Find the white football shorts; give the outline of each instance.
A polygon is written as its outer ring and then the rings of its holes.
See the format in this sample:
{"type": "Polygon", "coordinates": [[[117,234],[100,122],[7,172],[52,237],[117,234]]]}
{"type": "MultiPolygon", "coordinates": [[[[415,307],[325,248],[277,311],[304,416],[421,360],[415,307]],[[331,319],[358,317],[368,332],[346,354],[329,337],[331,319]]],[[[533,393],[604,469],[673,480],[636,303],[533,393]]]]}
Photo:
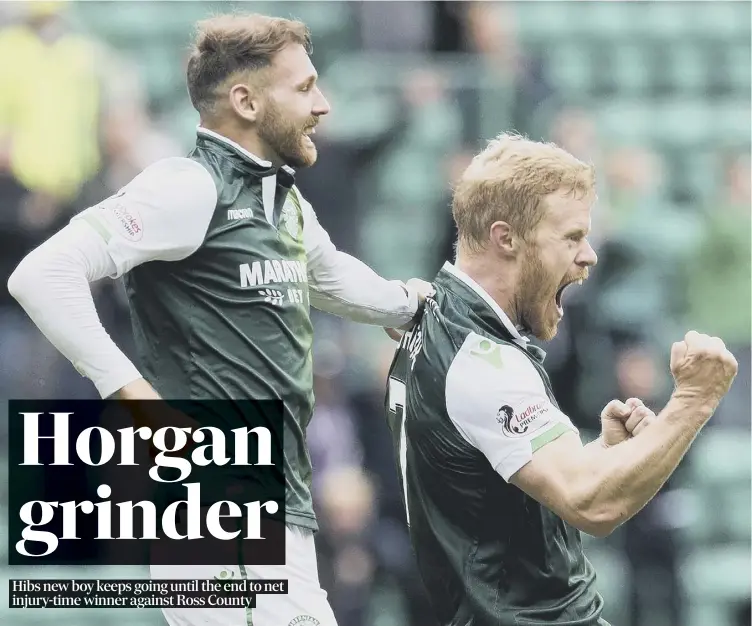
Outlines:
{"type": "Polygon", "coordinates": [[[257,594],[255,608],[220,608],[207,606],[186,608],[161,608],[162,612],[169,626],[337,626],[336,621],[325,592],[320,586],[313,534],[311,530],[297,526],[286,525],[286,565],[242,565],[212,566],[152,565],[150,569],[152,579],[187,579],[248,580],[283,579],[288,581],[288,594],[257,594]]]}

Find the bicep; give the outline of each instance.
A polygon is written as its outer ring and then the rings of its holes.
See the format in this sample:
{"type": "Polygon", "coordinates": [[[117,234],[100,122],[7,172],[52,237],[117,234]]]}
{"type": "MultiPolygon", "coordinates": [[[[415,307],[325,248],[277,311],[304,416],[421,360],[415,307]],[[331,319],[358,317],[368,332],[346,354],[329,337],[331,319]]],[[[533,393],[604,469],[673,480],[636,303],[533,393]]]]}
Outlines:
{"type": "Polygon", "coordinates": [[[573,495],[575,487],[579,482],[580,462],[585,451],[577,433],[569,431],[548,442],[533,453],[529,461],[510,477],[509,482],[574,526],[581,528],[583,521],[576,504],[577,500],[573,495]]]}
{"type": "Polygon", "coordinates": [[[470,334],[448,370],[446,391],[447,411],[456,428],[469,444],[481,452],[501,478],[514,485],[570,523],[582,529],[585,522],[578,513],[576,485],[581,483],[583,461],[585,452],[577,430],[568,418],[549,399],[542,379],[527,357],[519,349],[470,334]]]}
{"type": "Polygon", "coordinates": [[[120,276],[139,264],[154,260],[173,261],[187,257],[201,245],[216,205],[217,194],[215,184],[208,171],[198,163],[184,158],[170,158],[158,162],[148,167],[117,193],[78,214],[73,220],[85,220],[104,241],[116,268],[116,276],[120,276]]]}

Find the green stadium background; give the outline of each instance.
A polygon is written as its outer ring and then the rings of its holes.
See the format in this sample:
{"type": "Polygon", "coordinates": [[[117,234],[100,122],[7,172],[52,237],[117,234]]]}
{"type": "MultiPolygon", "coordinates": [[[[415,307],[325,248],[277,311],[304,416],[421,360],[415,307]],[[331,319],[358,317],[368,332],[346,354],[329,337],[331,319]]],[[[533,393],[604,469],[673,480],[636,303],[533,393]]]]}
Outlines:
{"type": "MultiPolygon", "coordinates": [[[[599,193],[592,240],[601,260],[588,284],[572,293],[558,338],[546,346],[547,364],[563,407],[588,438],[595,435],[599,410],[611,397],[639,396],[658,411],[669,394],[668,348],[689,329],[720,335],[735,352],[741,367],[735,386],[665,489],[634,519],[604,541],[585,538],[613,626],[736,626],[750,624],[750,16],[750,2],[704,2],[134,2],[0,2],[0,275],[4,281],[23,255],[68,221],[72,214],[104,198],[154,160],[189,150],[198,120],[185,94],[184,71],[193,22],[232,8],[303,19],[313,31],[315,62],[332,109],[316,134],[320,157],[316,167],[299,173],[298,182],[338,247],[357,255],[389,278],[431,277],[452,254],[453,233],[449,206],[452,180],[487,139],[510,129],[555,142],[596,165],[599,193]]],[[[323,527],[318,539],[321,574],[341,626],[432,626],[408,545],[387,432],[381,411],[385,370],[395,346],[381,331],[314,314],[317,410],[308,435],[315,467],[315,503],[323,527]]],[[[53,351],[3,288],[0,292],[0,394],[3,398],[94,397],[94,388],[53,351]]],[[[155,625],[162,623],[158,611],[8,610],[6,583],[0,603],[0,624],[23,626],[155,625]]],[[[133,351],[121,284],[104,281],[93,289],[103,324],[127,352],[133,351]]],[[[89,567],[4,571],[4,578],[144,577],[143,569],[89,567]]],[[[7,408],[3,402],[0,472],[7,473],[7,408]]],[[[0,481],[0,501],[6,509],[6,478],[0,481]]]]}

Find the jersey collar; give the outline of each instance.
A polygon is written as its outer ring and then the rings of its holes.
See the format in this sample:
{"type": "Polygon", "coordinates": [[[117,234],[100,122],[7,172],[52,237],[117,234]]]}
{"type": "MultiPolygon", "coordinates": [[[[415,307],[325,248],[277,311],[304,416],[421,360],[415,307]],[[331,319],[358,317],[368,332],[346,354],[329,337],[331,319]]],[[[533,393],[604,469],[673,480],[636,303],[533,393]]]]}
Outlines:
{"type": "Polygon", "coordinates": [[[475,281],[468,275],[453,264],[446,261],[442,269],[457,280],[462,283],[483,300],[494,313],[505,329],[511,336],[514,342],[524,349],[537,361],[542,364],[546,356],[546,352],[540,347],[530,343],[530,339],[521,335],[520,329],[516,327],[494,299],[475,281]]]}
{"type": "MultiPolygon", "coordinates": [[[[197,128],[197,135],[208,137],[230,148],[245,160],[250,162],[259,167],[266,169],[270,169],[274,166],[270,161],[264,160],[247,150],[237,143],[222,135],[216,132],[198,125],[197,128]]],[[[283,165],[280,169],[283,170],[293,177],[296,171],[287,165],[283,165]]]]}
{"type": "Polygon", "coordinates": [[[525,346],[530,339],[522,336],[518,330],[498,304],[481,286],[468,275],[453,264],[447,261],[444,265],[443,269],[462,282],[478,295],[494,312],[505,328],[515,340],[525,346]]]}

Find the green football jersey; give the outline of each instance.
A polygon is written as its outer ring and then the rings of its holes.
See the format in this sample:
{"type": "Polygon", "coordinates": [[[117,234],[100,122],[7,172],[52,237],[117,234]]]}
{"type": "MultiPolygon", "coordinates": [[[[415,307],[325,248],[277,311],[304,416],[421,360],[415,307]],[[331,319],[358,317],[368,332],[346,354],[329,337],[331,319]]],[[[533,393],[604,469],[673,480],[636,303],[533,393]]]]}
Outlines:
{"type": "Polygon", "coordinates": [[[472,279],[448,263],[435,279],[436,295],[428,301],[420,323],[404,336],[390,369],[386,402],[387,419],[393,438],[411,538],[420,571],[439,622],[444,626],[527,626],[549,624],[576,626],[606,626],[601,617],[603,602],[594,585],[595,573],[582,551],[580,532],[507,481],[543,446],[567,432],[577,431],[567,417],[559,410],[542,364],[543,352],[521,336],[498,305],[472,279]]]}
{"type": "MultiPolygon", "coordinates": [[[[312,342],[306,249],[303,240],[304,223],[301,200],[289,167],[276,168],[255,158],[234,143],[202,129],[189,158],[168,159],[148,169],[110,199],[80,214],[109,240],[110,253],[125,281],[140,371],[163,398],[182,400],[225,399],[281,399],[284,403],[284,469],[286,481],[286,521],[313,529],[317,527],[310,494],[311,464],[304,434],[313,413],[312,342]],[[176,198],[160,198],[165,194],[178,194],[176,198]],[[154,248],[163,250],[155,259],[154,248]],[[139,264],[140,256],[150,260],[139,264]]],[[[243,425],[227,423],[227,429],[243,425]]]]}

